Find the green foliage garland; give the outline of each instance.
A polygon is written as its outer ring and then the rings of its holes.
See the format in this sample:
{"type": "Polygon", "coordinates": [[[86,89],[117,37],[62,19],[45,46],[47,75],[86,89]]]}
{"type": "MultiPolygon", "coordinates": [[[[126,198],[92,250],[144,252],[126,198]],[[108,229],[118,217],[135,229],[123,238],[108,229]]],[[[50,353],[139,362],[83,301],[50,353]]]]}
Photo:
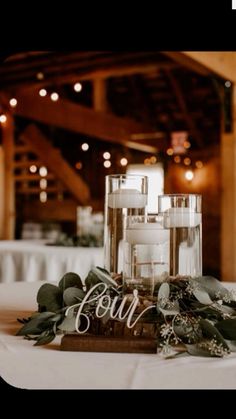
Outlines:
{"type": "MultiPolygon", "coordinates": [[[[146,312],[141,321],[153,324],[157,341],[157,352],[166,357],[173,357],[184,351],[192,355],[221,357],[228,354],[232,351],[236,351],[236,299],[235,292],[227,290],[217,279],[207,276],[195,278],[169,278],[156,285],[152,305],[155,301],[155,307],[146,312]]],[[[114,278],[104,269],[98,267],[93,269],[87,274],[84,287],[78,274],[72,273],[65,274],[57,286],[52,284],[43,284],[38,291],[37,295],[38,311],[34,313],[27,319],[18,319],[23,325],[16,335],[35,340],[35,345],[44,345],[49,343],[59,334],[75,332],[75,325],[76,309],[70,311],[70,315],[64,316],[67,308],[82,301],[86,293],[96,284],[105,283],[108,287],[105,293],[112,298],[119,296],[117,303],[118,306],[123,298],[121,276],[114,278]]],[[[110,319],[109,312],[102,318],[98,320],[95,314],[97,300],[84,305],[84,313],[88,315],[92,323],[98,321],[106,324],[110,319]]],[[[99,290],[95,288],[94,297],[99,294],[99,290]]],[[[142,302],[143,297],[139,296],[142,302]]]]}

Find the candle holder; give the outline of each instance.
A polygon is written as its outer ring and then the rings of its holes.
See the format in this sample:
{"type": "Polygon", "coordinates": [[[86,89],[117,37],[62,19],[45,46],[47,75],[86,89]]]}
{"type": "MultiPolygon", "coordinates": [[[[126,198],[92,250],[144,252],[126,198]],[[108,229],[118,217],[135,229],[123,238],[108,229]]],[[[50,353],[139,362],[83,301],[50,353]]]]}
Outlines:
{"type": "Polygon", "coordinates": [[[106,176],[105,190],[105,212],[104,235],[105,260],[104,265],[105,269],[112,273],[121,273],[123,266],[123,249],[124,223],[125,217],[133,215],[145,215],[147,206],[148,180],[147,176],[139,175],[131,175],[120,174],[116,175],[110,175],[106,176]]]}
{"type": "Polygon", "coordinates": [[[163,217],[156,215],[150,215],[146,216],[133,216],[127,217],[125,228],[124,251],[123,289],[125,294],[132,294],[134,289],[138,290],[139,294],[148,298],[152,299],[154,293],[155,285],[161,282],[169,276],[169,237],[170,233],[169,229],[164,229],[163,222],[163,217]]]}
{"type": "Polygon", "coordinates": [[[162,195],[158,197],[158,213],[163,216],[163,225],[165,229],[169,229],[170,233],[170,276],[185,276],[196,277],[202,275],[202,220],[201,205],[202,199],[201,195],[187,194],[172,194],[168,195],[162,195]]]}

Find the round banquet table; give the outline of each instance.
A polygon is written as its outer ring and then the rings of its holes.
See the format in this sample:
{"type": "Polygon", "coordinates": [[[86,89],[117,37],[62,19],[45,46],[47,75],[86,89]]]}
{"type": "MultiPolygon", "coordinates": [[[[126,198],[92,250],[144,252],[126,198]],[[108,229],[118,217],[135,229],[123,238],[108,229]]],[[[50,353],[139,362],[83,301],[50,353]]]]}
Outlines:
{"type": "MultiPolygon", "coordinates": [[[[35,299],[37,291],[43,282],[17,282],[0,284],[0,374],[5,381],[15,387],[27,389],[236,389],[236,353],[232,353],[224,358],[211,358],[195,357],[184,354],[175,359],[166,360],[155,354],[98,353],[80,352],[66,352],[60,351],[60,339],[59,335],[50,345],[42,347],[34,347],[33,342],[14,335],[21,325],[15,319],[29,316],[37,308],[35,299]]],[[[229,288],[236,288],[236,284],[230,283],[229,288]]]]}
{"type": "Polygon", "coordinates": [[[0,282],[7,283],[15,281],[22,281],[31,282],[38,281],[57,282],[67,272],[77,272],[83,280],[91,268],[95,266],[103,266],[104,253],[103,248],[52,246],[47,246],[45,240],[23,240],[5,241],[0,241],[0,282]]]}

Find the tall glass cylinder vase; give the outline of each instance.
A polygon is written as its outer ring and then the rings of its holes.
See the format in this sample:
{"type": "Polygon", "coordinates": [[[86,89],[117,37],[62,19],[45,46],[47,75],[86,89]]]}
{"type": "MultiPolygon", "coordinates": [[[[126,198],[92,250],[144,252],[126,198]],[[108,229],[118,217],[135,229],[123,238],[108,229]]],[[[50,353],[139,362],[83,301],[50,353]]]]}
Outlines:
{"type": "Polygon", "coordinates": [[[124,223],[125,217],[133,215],[145,215],[147,210],[148,176],[138,175],[132,175],[118,174],[116,175],[110,175],[106,176],[105,191],[105,212],[104,235],[105,260],[104,263],[105,269],[112,273],[121,273],[123,268],[123,251],[124,223]]]}
{"type": "Polygon", "coordinates": [[[196,277],[202,275],[202,228],[201,195],[187,194],[172,194],[168,195],[162,195],[158,197],[158,213],[163,216],[163,227],[170,230],[170,276],[185,276],[196,277]]]}

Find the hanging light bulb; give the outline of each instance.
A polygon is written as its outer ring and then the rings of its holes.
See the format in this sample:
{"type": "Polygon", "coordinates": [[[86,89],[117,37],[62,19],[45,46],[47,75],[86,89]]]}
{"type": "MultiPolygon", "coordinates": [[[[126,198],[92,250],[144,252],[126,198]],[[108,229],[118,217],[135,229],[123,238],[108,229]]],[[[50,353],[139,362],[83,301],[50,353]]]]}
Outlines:
{"type": "Polygon", "coordinates": [[[185,172],[185,176],[186,180],[190,181],[193,180],[194,176],[194,174],[192,170],[188,170],[185,172]]]}
{"type": "Polygon", "coordinates": [[[59,97],[58,93],[54,92],[50,95],[51,100],[55,102],[56,101],[58,101],[59,97]]]}
{"type": "Polygon", "coordinates": [[[15,98],[11,98],[9,101],[10,106],[14,108],[15,106],[16,108],[17,103],[17,99],[15,98]]]}
{"type": "Polygon", "coordinates": [[[43,88],[39,90],[39,94],[41,97],[45,97],[47,94],[47,90],[43,88]]]}
{"type": "Polygon", "coordinates": [[[76,92],[80,92],[82,89],[82,84],[78,82],[74,84],[74,89],[76,92]]]}
{"type": "Polygon", "coordinates": [[[128,164],[128,160],[124,157],[125,158],[121,158],[120,162],[121,166],[126,166],[128,164]]]}
{"type": "Polygon", "coordinates": [[[5,114],[1,114],[0,117],[0,123],[5,123],[7,120],[7,116],[5,114]]]}

